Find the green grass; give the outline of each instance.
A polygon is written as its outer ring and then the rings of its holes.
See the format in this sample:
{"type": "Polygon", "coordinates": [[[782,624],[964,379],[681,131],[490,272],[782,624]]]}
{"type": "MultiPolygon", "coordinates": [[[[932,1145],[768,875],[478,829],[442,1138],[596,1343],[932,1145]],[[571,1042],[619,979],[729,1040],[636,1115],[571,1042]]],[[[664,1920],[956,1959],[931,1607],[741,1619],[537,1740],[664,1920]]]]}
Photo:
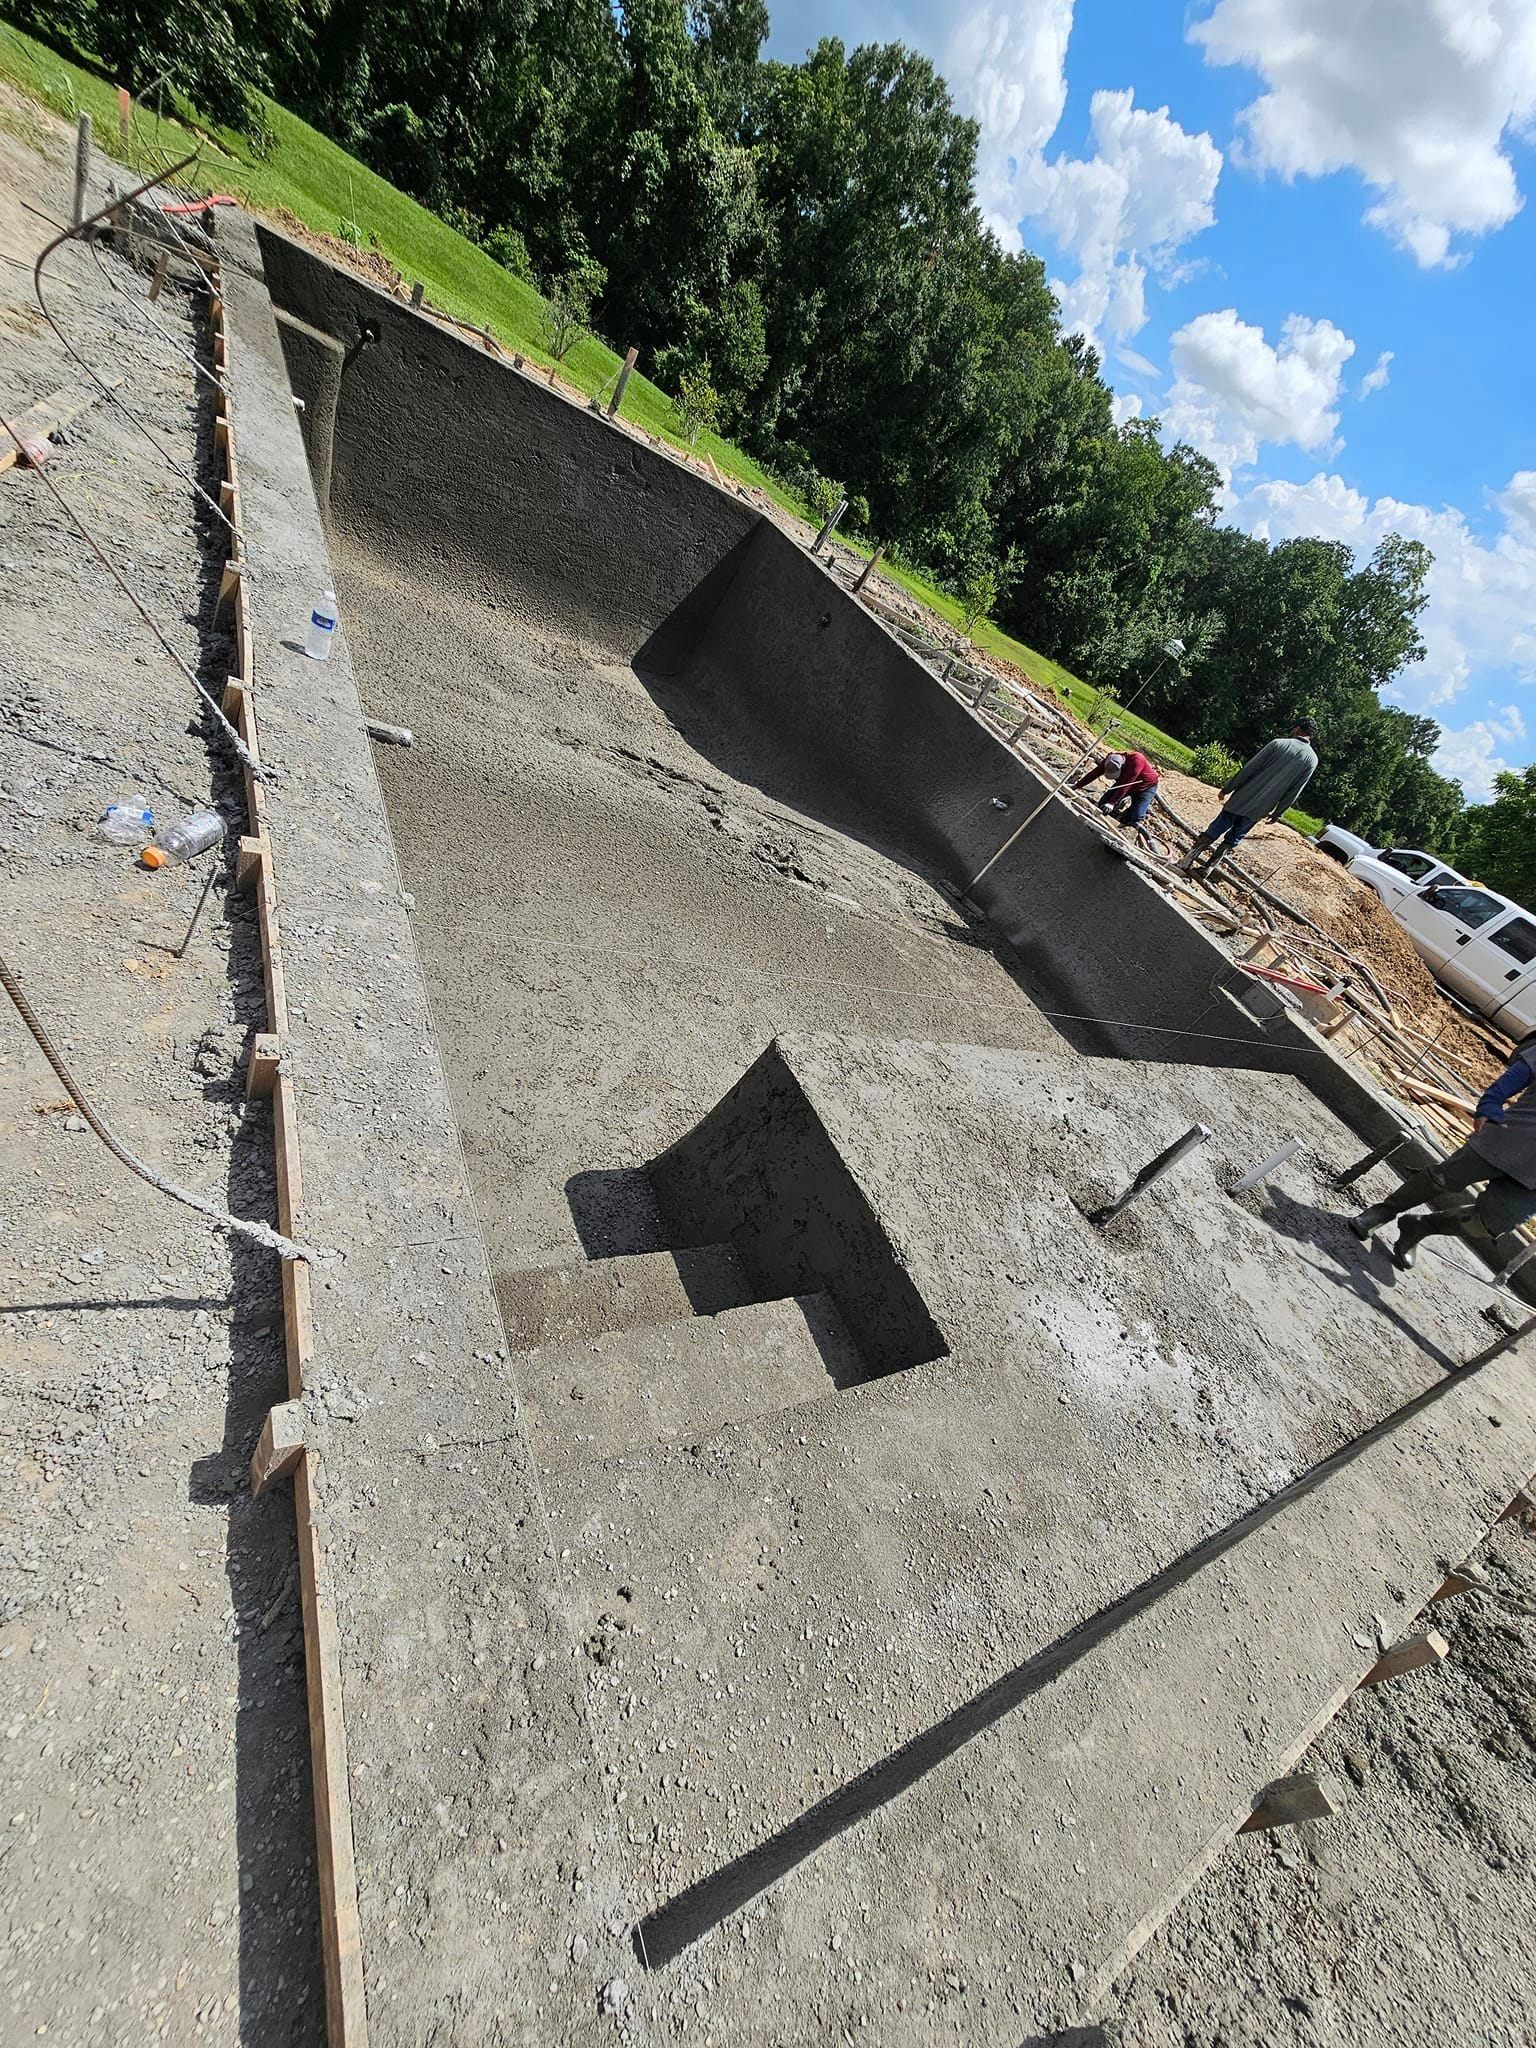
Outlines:
{"type": "MultiPolygon", "coordinates": [[[[410,281],[421,280],[432,303],[454,317],[486,329],[499,343],[546,367],[550,362],[543,296],[427,210],[272,100],[261,101],[269,142],[260,152],[235,132],[201,127],[136,106],[131,154],[136,169],[158,151],[176,157],[201,145],[201,161],[192,175],[200,188],[228,191],[259,213],[285,209],[313,231],[338,236],[343,220],[355,220],[365,239],[410,281]]],[[[115,154],[120,133],[116,87],[7,24],[0,24],[0,74],[69,120],[87,111],[102,149],[115,154]]],[[[626,388],[625,419],[683,449],[690,445],[669,397],[637,371],[626,388]]],[[[561,364],[561,376],[591,397],[612,387],[621,357],[590,335],[574,345],[561,364]]],[[[766,491],[788,510],[805,513],[754,461],[720,437],[705,432],[692,447],[711,456],[721,472],[766,491]]]]}
{"type": "MultiPolygon", "coordinates": [[[[314,232],[338,235],[346,219],[409,281],[421,280],[432,303],[451,316],[487,330],[504,346],[549,366],[544,298],[466,238],[276,102],[261,101],[269,136],[259,151],[244,137],[135,106],[131,153],[134,169],[200,149],[202,159],[193,174],[200,189],[228,191],[260,214],[286,210],[314,232]]],[[[7,24],[0,23],[0,75],[69,120],[88,112],[99,142],[110,154],[119,148],[118,100],[115,86],[7,24]]],[[[1188,771],[1192,750],[985,620],[972,635],[977,646],[1018,666],[1034,681],[1055,691],[1101,730],[1113,717],[1121,734],[1161,764],[1188,771]]],[[[682,449],[690,446],[670,397],[637,371],[626,388],[625,419],[682,449]]],[[[707,432],[692,447],[709,455],[722,473],[764,491],[789,512],[808,519],[808,509],[740,449],[707,432]]],[[[574,345],[561,364],[562,377],[592,397],[611,389],[621,358],[590,335],[574,345]]],[[[958,601],[911,568],[885,562],[883,572],[957,629],[963,616],[958,601]]],[[[1289,821],[1315,833],[1320,824],[1292,811],[1289,821]]]]}

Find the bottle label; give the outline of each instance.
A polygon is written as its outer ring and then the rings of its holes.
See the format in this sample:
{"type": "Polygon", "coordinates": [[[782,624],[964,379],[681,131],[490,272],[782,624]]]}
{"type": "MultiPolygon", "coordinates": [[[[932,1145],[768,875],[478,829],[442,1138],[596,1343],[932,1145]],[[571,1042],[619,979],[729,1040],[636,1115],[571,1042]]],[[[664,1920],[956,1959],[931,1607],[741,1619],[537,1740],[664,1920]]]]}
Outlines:
{"type": "Polygon", "coordinates": [[[315,609],[311,617],[311,624],[326,632],[334,630],[336,622],[334,616],[328,616],[315,609]]]}

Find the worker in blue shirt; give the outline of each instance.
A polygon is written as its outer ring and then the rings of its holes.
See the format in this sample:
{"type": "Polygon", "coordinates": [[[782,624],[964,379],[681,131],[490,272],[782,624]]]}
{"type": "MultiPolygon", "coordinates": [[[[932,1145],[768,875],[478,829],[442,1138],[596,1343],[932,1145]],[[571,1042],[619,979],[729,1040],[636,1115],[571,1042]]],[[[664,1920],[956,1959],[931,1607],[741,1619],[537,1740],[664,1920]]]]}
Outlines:
{"type": "MultiPolygon", "coordinates": [[[[1350,1228],[1364,1242],[1385,1223],[1442,1195],[1462,1193],[1483,1182],[1482,1194],[1449,1207],[1403,1220],[1393,1246],[1393,1260],[1402,1270],[1414,1266],[1419,1243],[1430,1235],[1458,1233],[1464,1225],[1472,1236],[1498,1241],[1536,1216],[1536,1037],[1535,1033],[1519,1043],[1509,1064],[1477,1102],[1472,1138],[1439,1164],[1408,1177],[1390,1200],[1374,1204],[1350,1219],[1350,1228]]],[[[1501,1261],[1517,1249],[1513,1241],[1499,1251],[1501,1261]]]]}

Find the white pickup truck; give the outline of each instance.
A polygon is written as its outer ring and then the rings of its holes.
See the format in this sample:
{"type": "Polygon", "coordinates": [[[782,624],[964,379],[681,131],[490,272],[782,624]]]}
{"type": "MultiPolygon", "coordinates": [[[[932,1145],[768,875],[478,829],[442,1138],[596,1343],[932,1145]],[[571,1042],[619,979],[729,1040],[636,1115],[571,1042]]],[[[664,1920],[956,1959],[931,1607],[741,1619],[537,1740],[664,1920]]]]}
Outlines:
{"type": "Polygon", "coordinates": [[[1400,924],[1437,980],[1497,1028],[1517,1038],[1536,1030],[1536,918],[1504,896],[1471,882],[1448,865],[1417,849],[1392,849],[1350,860],[1347,870],[1371,885],[1400,924]]]}

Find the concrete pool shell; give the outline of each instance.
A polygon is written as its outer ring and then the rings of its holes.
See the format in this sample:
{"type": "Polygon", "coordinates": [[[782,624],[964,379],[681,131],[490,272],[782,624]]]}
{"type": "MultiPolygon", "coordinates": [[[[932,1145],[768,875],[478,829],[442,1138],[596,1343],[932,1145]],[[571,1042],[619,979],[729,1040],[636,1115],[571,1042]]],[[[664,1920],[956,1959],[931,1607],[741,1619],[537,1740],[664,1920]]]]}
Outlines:
{"type": "MultiPolygon", "coordinates": [[[[1378,1614],[1402,1628],[1536,1463],[1532,1418],[1509,1372],[1445,1379],[1489,1334],[1471,1268],[1396,1286],[1347,1238],[1321,1177],[1362,1148],[1324,1103],[1355,1100],[1331,1061],[1233,1001],[1225,956],[1054,805],[966,908],[954,893],[1040,794],[1031,774],[770,522],[692,473],[263,229],[259,248],[308,430],[357,682],[370,714],[413,727],[416,748],[377,761],[474,1208],[444,1186],[446,1284],[348,1370],[359,1399],[319,1463],[338,1608],[369,2024],[376,2040],[565,2040],[715,2012],[737,2038],[1017,2039],[1077,2015],[1371,1660],[1378,1614]],[[1217,1131],[1203,1155],[1103,1234],[1083,1217],[1196,1117],[1217,1131]],[[1222,1185],[1291,1134],[1315,1164],[1239,1204],[1222,1185]]],[[[255,349],[266,310],[254,238],[236,312],[255,349]]],[[[292,420],[273,438],[272,483],[296,497],[292,420]]],[[[405,1012],[420,1009],[411,953],[390,967],[405,1012]]],[[[320,693],[345,718],[346,667],[320,693]]],[[[320,687],[275,648],[295,692],[320,687]]]]}

